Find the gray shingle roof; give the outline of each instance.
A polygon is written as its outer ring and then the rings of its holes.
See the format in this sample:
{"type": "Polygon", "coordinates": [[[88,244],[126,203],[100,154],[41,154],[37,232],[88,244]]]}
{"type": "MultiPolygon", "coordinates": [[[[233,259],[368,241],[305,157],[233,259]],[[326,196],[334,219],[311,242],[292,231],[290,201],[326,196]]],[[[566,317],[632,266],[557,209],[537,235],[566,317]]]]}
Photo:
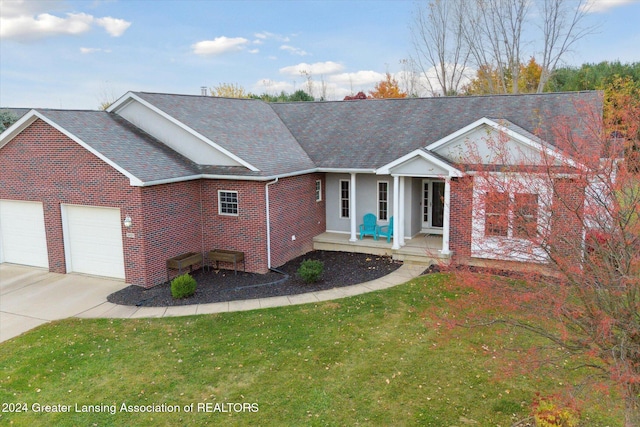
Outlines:
{"type": "Polygon", "coordinates": [[[36,110],[79,138],[108,159],[144,182],[182,178],[205,174],[262,178],[304,171],[317,168],[360,169],[376,169],[416,149],[423,148],[483,117],[493,118],[517,132],[539,141],[553,143],[552,125],[565,117],[580,118],[580,108],[587,104],[602,109],[602,94],[598,92],[406,99],[368,100],[332,102],[267,103],[257,100],[218,98],[203,96],[157,94],[138,92],[137,96],[259,169],[257,173],[243,167],[205,166],[197,164],[173,150],[116,114],[102,111],[36,110]]]}
{"type": "Polygon", "coordinates": [[[526,131],[528,135],[535,134],[553,144],[552,126],[566,117],[577,117],[584,105],[592,105],[601,110],[602,99],[601,92],[584,92],[481,96],[473,97],[446,97],[302,103],[272,104],[273,108],[311,158],[319,167],[334,168],[376,168],[384,165],[411,151],[428,145],[484,117],[494,117],[508,120],[515,127],[526,131]]]}
{"type": "Polygon", "coordinates": [[[283,174],[316,168],[316,166],[279,118],[270,105],[260,100],[247,99],[217,98],[206,96],[172,95],[137,92],[136,95],[249,163],[259,169],[264,176],[283,174]]]}
{"type": "Polygon", "coordinates": [[[38,112],[72,134],[76,136],[91,147],[119,166],[144,182],[192,176],[199,173],[198,167],[187,159],[166,146],[119,116],[102,111],[82,111],[37,109],[38,112]]]}

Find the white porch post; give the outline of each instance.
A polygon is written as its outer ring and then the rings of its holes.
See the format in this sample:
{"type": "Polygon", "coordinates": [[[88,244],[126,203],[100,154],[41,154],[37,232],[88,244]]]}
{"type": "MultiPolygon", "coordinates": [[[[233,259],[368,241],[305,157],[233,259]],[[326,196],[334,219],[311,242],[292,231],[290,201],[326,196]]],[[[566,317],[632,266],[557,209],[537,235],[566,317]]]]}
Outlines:
{"type": "Polygon", "coordinates": [[[445,177],[444,198],[444,204],[443,227],[443,233],[441,255],[449,255],[450,253],[449,247],[450,233],[450,217],[451,181],[450,177],[445,177]]]}
{"type": "Polygon", "coordinates": [[[400,180],[400,186],[399,190],[400,194],[399,201],[399,216],[396,220],[398,221],[399,225],[399,245],[404,247],[405,243],[405,238],[404,240],[405,234],[405,177],[401,175],[400,180]]]}
{"type": "Polygon", "coordinates": [[[350,226],[350,242],[357,242],[356,231],[357,224],[356,221],[357,217],[356,216],[356,174],[351,172],[350,177],[350,185],[349,204],[350,226]]]}
{"type": "Polygon", "coordinates": [[[394,197],[393,202],[393,214],[394,218],[393,235],[393,242],[392,249],[396,250],[400,248],[399,235],[400,231],[399,226],[400,221],[399,214],[400,199],[399,182],[399,176],[395,175],[393,177],[393,193],[394,197]]]}

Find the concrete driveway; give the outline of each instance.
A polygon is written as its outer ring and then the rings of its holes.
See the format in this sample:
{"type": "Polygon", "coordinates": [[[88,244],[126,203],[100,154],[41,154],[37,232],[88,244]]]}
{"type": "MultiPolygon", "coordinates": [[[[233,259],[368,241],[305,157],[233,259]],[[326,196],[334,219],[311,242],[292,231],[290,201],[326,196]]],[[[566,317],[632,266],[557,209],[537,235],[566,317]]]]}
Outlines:
{"type": "Polygon", "coordinates": [[[125,281],[74,274],[64,274],[50,273],[46,269],[3,263],[0,267],[0,342],[7,340],[42,324],[54,320],[77,316],[86,311],[105,303],[108,295],[127,286],[125,281]]]}

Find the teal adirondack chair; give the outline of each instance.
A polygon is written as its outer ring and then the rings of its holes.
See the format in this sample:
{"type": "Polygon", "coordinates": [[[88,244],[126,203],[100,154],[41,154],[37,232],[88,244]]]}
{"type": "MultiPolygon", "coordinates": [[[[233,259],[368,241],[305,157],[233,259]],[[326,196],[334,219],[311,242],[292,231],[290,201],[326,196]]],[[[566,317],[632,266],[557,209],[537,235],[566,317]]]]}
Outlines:
{"type": "Polygon", "coordinates": [[[394,219],[392,215],[389,221],[389,225],[377,226],[377,230],[376,234],[379,236],[387,237],[387,242],[389,243],[393,234],[394,223],[394,219]]]}
{"type": "Polygon", "coordinates": [[[368,235],[373,236],[374,240],[378,240],[377,227],[377,217],[373,214],[369,213],[364,215],[363,222],[365,223],[359,225],[360,233],[360,240],[362,240],[364,236],[368,235]]]}

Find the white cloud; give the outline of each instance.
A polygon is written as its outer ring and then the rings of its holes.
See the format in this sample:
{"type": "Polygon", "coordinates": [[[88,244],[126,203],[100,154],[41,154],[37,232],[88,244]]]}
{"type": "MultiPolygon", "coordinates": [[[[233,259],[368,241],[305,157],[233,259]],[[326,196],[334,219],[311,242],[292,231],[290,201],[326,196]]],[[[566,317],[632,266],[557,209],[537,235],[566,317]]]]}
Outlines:
{"type": "Polygon", "coordinates": [[[280,45],[280,50],[284,50],[290,52],[290,53],[295,55],[304,56],[308,55],[308,53],[302,49],[287,45],[282,45],[281,47],[280,45]]]}
{"type": "Polygon", "coordinates": [[[329,81],[338,85],[348,85],[353,86],[372,85],[385,79],[385,74],[373,71],[363,71],[365,70],[352,73],[345,73],[329,76],[329,81]]]}
{"type": "Polygon", "coordinates": [[[276,95],[283,91],[287,93],[292,93],[295,91],[295,87],[293,83],[289,82],[279,81],[274,81],[270,79],[262,79],[254,84],[252,90],[254,93],[261,94],[266,93],[272,95],[276,95]]]}
{"type": "Polygon", "coordinates": [[[587,10],[591,13],[602,13],[607,11],[616,7],[622,6],[636,2],[638,0],[588,0],[583,7],[583,10],[587,10]]]}
{"type": "Polygon", "coordinates": [[[109,17],[105,17],[96,19],[96,23],[100,26],[104,28],[112,37],[119,37],[130,27],[131,23],[122,19],[115,18],[109,17]]]}
{"type": "Polygon", "coordinates": [[[252,49],[248,51],[248,52],[252,54],[256,54],[260,52],[260,50],[258,49],[252,49]]]}
{"type": "Polygon", "coordinates": [[[289,37],[264,31],[264,32],[257,33],[256,32],[255,37],[262,40],[273,39],[282,42],[288,42],[290,41],[289,37]]]}
{"type": "Polygon", "coordinates": [[[90,31],[94,25],[102,26],[111,35],[115,37],[122,35],[131,24],[126,20],[111,17],[97,18],[85,13],[67,13],[65,17],[56,16],[48,13],[49,9],[59,9],[60,2],[33,2],[18,0],[2,0],[2,13],[0,17],[0,39],[13,39],[21,41],[33,40],[60,35],[79,35],[90,31]]]}
{"type": "Polygon", "coordinates": [[[231,38],[222,36],[216,38],[213,40],[207,40],[198,42],[192,45],[193,53],[200,55],[217,55],[229,52],[239,51],[244,49],[249,40],[241,37],[231,38]]]}
{"type": "Polygon", "coordinates": [[[344,67],[342,65],[332,61],[328,61],[324,62],[320,62],[312,64],[302,63],[295,65],[282,68],[278,71],[282,74],[288,74],[292,76],[298,76],[303,73],[308,73],[312,75],[318,75],[333,74],[342,71],[344,67]]]}
{"type": "Polygon", "coordinates": [[[100,52],[111,53],[111,50],[109,49],[93,48],[82,47],[81,46],[80,51],[82,54],[89,54],[96,53],[100,52]]]}

